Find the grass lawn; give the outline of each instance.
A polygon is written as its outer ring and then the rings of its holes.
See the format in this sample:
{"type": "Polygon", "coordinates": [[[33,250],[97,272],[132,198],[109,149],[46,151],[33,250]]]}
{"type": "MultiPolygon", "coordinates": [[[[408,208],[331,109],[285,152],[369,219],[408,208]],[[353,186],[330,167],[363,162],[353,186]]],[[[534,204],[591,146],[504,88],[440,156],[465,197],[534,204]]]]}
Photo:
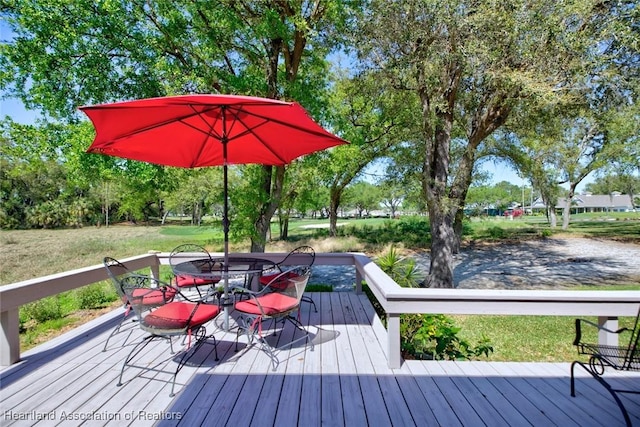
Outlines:
{"type": "MultiPolygon", "coordinates": [[[[515,361],[528,362],[532,361],[551,362],[567,362],[575,360],[578,356],[576,349],[572,344],[575,337],[575,331],[574,318],[567,316],[476,316],[457,315],[451,316],[457,326],[461,328],[460,337],[473,344],[479,342],[483,335],[489,338],[494,348],[493,352],[488,360],[495,361],[515,361]]],[[[633,327],[634,318],[623,317],[619,319],[619,327],[633,327]]],[[[595,329],[582,334],[597,343],[595,329]]],[[[598,322],[596,317],[585,317],[593,322],[598,322]]],[[[628,343],[620,341],[621,346],[628,343]]]]}

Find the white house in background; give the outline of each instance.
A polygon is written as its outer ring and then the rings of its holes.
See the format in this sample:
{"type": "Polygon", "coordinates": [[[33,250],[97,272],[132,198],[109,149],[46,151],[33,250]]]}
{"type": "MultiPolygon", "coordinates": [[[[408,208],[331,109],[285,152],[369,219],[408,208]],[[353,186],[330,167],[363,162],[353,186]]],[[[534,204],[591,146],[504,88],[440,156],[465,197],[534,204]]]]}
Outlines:
{"type": "MultiPolygon", "coordinates": [[[[588,193],[573,196],[571,208],[572,213],[607,212],[626,212],[634,210],[634,206],[630,196],[616,191],[609,195],[595,195],[588,193]]],[[[531,207],[535,210],[544,210],[545,207],[541,199],[536,199],[531,207]]],[[[561,211],[566,205],[566,197],[559,198],[555,208],[561,211]]]]}

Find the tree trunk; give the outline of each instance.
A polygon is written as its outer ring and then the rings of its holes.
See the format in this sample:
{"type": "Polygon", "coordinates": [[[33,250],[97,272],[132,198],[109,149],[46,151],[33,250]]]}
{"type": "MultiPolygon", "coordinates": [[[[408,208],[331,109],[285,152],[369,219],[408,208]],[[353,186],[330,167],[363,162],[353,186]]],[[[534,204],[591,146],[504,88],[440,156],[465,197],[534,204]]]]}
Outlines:
{"type": "Polygon", "coordinates": [[[455,242],[456,241],[452,218],[450,215],[444,215],[440,209],[429,209],[431,232],[431,250],[430,271],[424,283],[426,287],[437,288],[453,288],[453,258],[455,242]]]}
{"type": "Polygon", "coordinates": [[[260,212],[254,224],[257,235],[251,237],[251,252],[264,252],[270,231],[271,220],[278,206],[281,197],[285,171],[285,166],[263,166],[262,189],[268,196],[266,202],[259,206],[260,212]],[[275,169],[275,177],[274,174],[274,167],[275,169]]]}
{"type": "Polygon", "coordinates": [[[283,211],[283,210],[279,208],[278,211],[279,238],[281,240],[287,240],[288,238],[289,221],[290,215],[290,210],[283,211]]]}
{"type": "Polygon", "coordinates": [[[557,227],[557,218],[555,208],[555,206],[552,206],[548,205],[547,208],[550,226],[552,229],[557,227]]]}
{"type": "Polygon", "coordinates": [[[289,214],[287,213],[281,220],[280,239],[285,241],[288,239],[289,221],[289,214]]]}
{"type": "Polygon", "coordinates": [[[569,225],[570,217],[571,202],[568,199],[566,204],[563,208],[562,219],[562,230],[567,230],[569,225]]]}
{"type": "Polygon", "coordinates": [[[461,250],[462,235],[463,231],[464,210],[467,193],[472,181],[472,175],[473,165],[475,161],[475,155],[472,153],[468,153],[463,160],[460,165],[456,179],[453,185],[451,193],[452,201],[457,202],[457,208],[454,219],[453,227],[455,239],[453,249],[453,254],[459,254],[461,250]]]}
{"type": "Polygon", "coordinates": [[[462,235],[463,231],[464,210],[463,208],[459,208],[456,214],[453,227],[454,233],[454,237],[455,239],[453,247],[453,254],[459,254],[461,250],[462,235]]]}
{"type": "Polygon", "coordinates": [[[163,200],[159,200],[158,203],[159,208],[158,211],[159,217],[163,218],[162,219],[162,223],[164,226],[164,222],[166,218],[166,213],[164,208],[164,204],[163,200]]]}
{"type": "Polygon", "coordinates": [[[332,187],[330,191],[330,197],[329,220],[330,220],[329,227],[329,233],[330,237],[337,237],[337,222],[338,212],[342,189],[334,187],[332,187]]]}
{"type": "Polygon", "coordinates": [[[105,218],[105,227],[109,228],[110,222],[110,201],[109,197],[110,191],[110,184],[105,182],[104,186],[105,192],[104,191],[105,196],[104,201],[104,208],[103,210],[105,218]]]}
{"type": "Polygon", "coordinates": [[[428,117],[424,116],[425,126],[425,162],[422,177],[422,183],[429,214],[431,237],[431,257],[429,274],[424,282],[427,287],[440,288],[453,288],[453,257],[456,238],[454,228],[454,220],[457,210],[458,202],[447,197],[447,185],[449,174],[449,165],[450,159],[449,146],[451,139],[451,134],[453,115],[445,113],[440,114],[441,120],[432,134],[428,123],[428,117]],[[435,139],[430,135],[435,134],[435,139]]]}
{"type": "Polygon", "coordinates": [[[571,212],[571,208],[572,202],[575,192],[575,188],[577,184],[570,183],[566,198],[566,203],[563,209],[563,218],[562,230],[567,230],[569,226],[571,212]]]}

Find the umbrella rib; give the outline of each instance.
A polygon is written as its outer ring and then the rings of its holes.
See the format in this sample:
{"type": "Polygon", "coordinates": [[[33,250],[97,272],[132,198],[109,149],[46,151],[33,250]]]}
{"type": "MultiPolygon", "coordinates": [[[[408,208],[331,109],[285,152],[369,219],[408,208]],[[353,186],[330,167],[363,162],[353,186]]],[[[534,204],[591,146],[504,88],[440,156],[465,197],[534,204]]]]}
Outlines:
{"type": "MultiPolygon", "coordinates": [[[[270,145],[265,142],[254,130],[262,126],[270,121],[276,121],[274,120],[270,120],[262,116],[254,114],[250,114],[263,120],[262,122],[252,127],[248,126],[237,113],[236,116],[236,122],[239,122],[243,124],[246,130],[233,138],[234,139],[239,138],[247,134],[251,134],[267,148],[272,155],[280,160],[284,165],[288,162],[281,157],[278,153],[273,150],[270,145]]],[[[238,111],[242,111],[241,107],[238,111]]],[[[230,142],[232,139],[227,140],[230,142]]],[[[245,111],[248,115],[249,113],[245,111]]]]}
{"type": "MultiPolygon", "coordinates": [[[[215,105],[205,111],[207,112],[216,108],[220,108],[224,105],[236,118],[236,120],[242,122],[248,130],[234,137],[234,139],[244,135],[248,132],[253,133],[246,123],[242,121],[238,115],[241,112],[254,117],[265,120],[259,126],[271,122],[317,136],[321,136],[325,137],[329,136],[340,140],[342,139],[332,134],[321,128],[320,130],[315,130],[306,128],[287,121],[255,113],[244,108],[248,105],[240,104],[236,105],[232,104],[225,105],[221,104],[219,105],[215,105]]],[[[288,104],[275,104],[265,103],[265,105],[272,107],[290,107],[297,104],[294,103],[288,104]]],[[[209,106],[205,104],[195,104],[190,104],[192,108],[195,106],[209,106]]],[[[256,104],[250,104],[248,106],[258,105],[256,104]]],[[[253,129],[257,128],[258,126],[254,126],[253,129]]],[[[214,135],[219,138],[221,136],[216,135],[214,135]]],[[[309,116],[309,120],[313,121],[309,116]]],[[[201,115],[204,111],[199,113],[201,115]]]]}
{"type": "MultiPolygon", "coordinates": [[[[341,140],[342,139],[332,134],[321,128],[321,130],[314,130],[299,126],[294,123],[289,122],[275,118],[270,117],[266,117],[263,115],[258,114],[247,111],[244,112],[255,117],[264,119],[264,120],[277,123],[283,126],[302,131],[306,133],[311,134],[316,136],[331,137],[341,140]]],[[[315,124],[319,127],[313,120],[309,116],[309,120],[315,124]]],[[[281,105],[284,106],[292,106],[290,105],[281,105]]]]}
{"type": "MultiPolygon", "coordinates": [[[[285,127],[301,131],[308,134],[318,136],[325,137],[330,136],[340,140],[340,138],[325,131],[318,131],[295,125],[294,123],[284,121],[279,119],[258,114],[243,109],[243,105],[238,108],[232,110],[236,118],[236,121],[243,124],[246,130],[243,132],[228,139],[228,142],[241,137],[249,133],[253,135],[277,158],[284,164],[288,162],[276,153],[270,145],[265,142],[254,130],[261,126],[270,122],[279,124],[285,127]],[[242,119],[238,113],[243,112],[246,114],[263,120],[263,122],[253,127],[248,126],[242,119]]],[[[294,104],[283,104],[282,106],[289,107],[294,104]]]]}
{"type": "MultiPolygon", "coordinates": [[[[280,156],[254,131],[256,129],[270,122],[275,122],[286,125],[286,123],[247,111],[242,106],[238,107],[234,106],[217,106],[213,108],[207,109],[201,112],[196,112],[194,105],[189,105],[193,110],[209,128],[208,132],[193,125],[185,122],[180,119],[179,121],[185,125],[193,129],[202,133],[207,136],[202,144],[198,154],[200,154],[206,145],[206,141],[208,137],[213,137],[221,141],[223,136],[214,132],[215,123],[208,123],[202,116],[203,113],[210,111],[216,108],[224,109],[234,116],[234,120],[227,132],[227,143],[243,137],[248,134],[252,135],[264,146],[268,149],[271,154],[284,164],[288,162],[280,156]],[[242,120],[240,112],[263,120],[262,122],[250,127],[246,122],[242,120]],[[238,122],[244,126],[245,130],[232,137],[228,136],[238,122]]],[[[303,130],[307,131],[302,128],[294,126],[288,126],[303,130]]]]}
{"type": "MultiPolygon", "coordinates": [[[[190,107],[202,121],[204,125],[208,127],[209,130],[205,132],[201,129],[195,126],[180,120],[184,125],[204,134],[205,138],[200,146],[197,156],[194,156],[194,160],[191,166],[195,165],[196,159],[200,158],[200,156],[204,150],[207,144],[207,140],[211,137],[215,138],[222,144],[222,140],[225,135],[219,135],[215,132],[214,127],[218,119],[216,118],[213,123],[209,123],[202,115],[204,113],[212,110],[216,108],[225,109],[221,106],[216,106],[205,110],[201,112],[197,112],[194,106],[196,104],[189,104],[190,107]]],[[[223,159],[224,163],[226,163],[226,159],[223,159]]]]}
{"type": "MultiPolygon", "coordinates": [[[[139,128],[134,131],[114,137],[109,141],[104,143],[106,145],[112,145],[120,140],[142,133],[168,125],[177,121],[186,125],[189,124],[183,121],[195,115],[201,115],[195,109],[193,114],[186,114],[178,118],[171,118],[161,122],[155,123],[146,127],[139,128]]],[[[192,126],[190,126],[197,130],[201,130],[192,126]]]]}

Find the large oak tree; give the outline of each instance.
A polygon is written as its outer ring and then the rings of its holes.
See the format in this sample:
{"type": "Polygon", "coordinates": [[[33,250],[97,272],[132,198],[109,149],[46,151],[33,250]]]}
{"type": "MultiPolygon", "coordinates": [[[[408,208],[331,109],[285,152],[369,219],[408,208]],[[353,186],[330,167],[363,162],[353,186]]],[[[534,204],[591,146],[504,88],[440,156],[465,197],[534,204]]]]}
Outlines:
{"type": "Polygon", "coordinates": [[[412,0],[400,2],[373,0],[368,3],[369,9],[357,19],[358,53],[364,66],[381,71],[390,86],[412,93],[418,100],[419,110],[415,112],[421,123],[421,132],[413,154],[421,159],[421,182],[429,213],[432,239],[430,272],[425,284],[434,287],[453,287],[453,255],[458,249],[464,203],[480,148],[489,136],[506,123],[514,109],[527,107],[533,115],[540,106],[571,103],[573,97],[581,97],[579,86],[585,85],[584,77],[591,66],[592,53],[598,46],[599,35],[592,25],[591,17],[610,7],[608,2],[557,0],[528,1],[524,0],[490,1],[444,0],[412,0]]]}

